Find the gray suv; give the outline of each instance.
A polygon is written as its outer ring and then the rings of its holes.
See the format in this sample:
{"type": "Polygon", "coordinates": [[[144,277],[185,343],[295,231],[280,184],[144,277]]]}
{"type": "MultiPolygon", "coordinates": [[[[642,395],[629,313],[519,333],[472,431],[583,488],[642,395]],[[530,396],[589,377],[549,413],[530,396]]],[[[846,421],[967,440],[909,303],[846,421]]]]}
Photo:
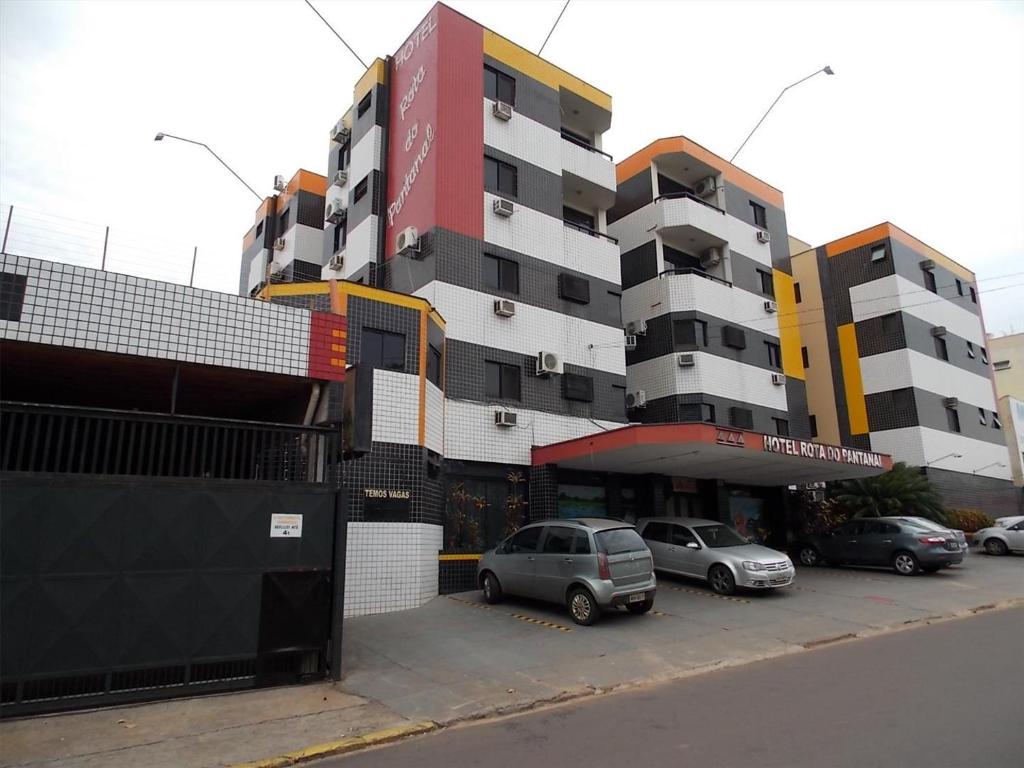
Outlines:
{"type": "Polygon", "coordinates": [[[632,525],[619,520],[600,518],[578,518],[540,522],[525,526],[481,557],[478,568],[478,582],[488,603],[498,603],[505,594],[539,599],[566,605],[574,622],[588,626],[596,621],[602,611],[623,606],[633,614],[644,614],[653,607],[656,586],[651,553],[632,525]]]}

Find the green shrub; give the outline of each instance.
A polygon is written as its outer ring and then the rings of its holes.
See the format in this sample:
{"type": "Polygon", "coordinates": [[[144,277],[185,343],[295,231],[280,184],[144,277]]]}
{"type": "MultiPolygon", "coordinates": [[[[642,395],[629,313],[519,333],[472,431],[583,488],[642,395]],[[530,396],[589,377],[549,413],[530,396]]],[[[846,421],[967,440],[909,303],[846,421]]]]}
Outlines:
{"type": "Polygon", "coordinates": [[[973,533],[983,528],[989,527],[994,525],[994,521],[991,517],[979,510],[975,509],[949,509],[946,513],[947,523],[950,527],[961,530],[968,533],[973,533]]]}

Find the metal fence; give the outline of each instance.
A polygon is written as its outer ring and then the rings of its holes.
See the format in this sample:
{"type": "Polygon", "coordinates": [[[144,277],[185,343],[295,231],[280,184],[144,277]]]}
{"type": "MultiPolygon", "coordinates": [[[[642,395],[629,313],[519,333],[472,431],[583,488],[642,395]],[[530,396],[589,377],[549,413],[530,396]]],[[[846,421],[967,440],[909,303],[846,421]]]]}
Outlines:
{"type": "Polygon", "coordinates": [[[277,481],[282,482],[327,482],[336,479],[340,453],[339,433],[336,429],[109,410],[89,409],[27,403],[1,402],[0,407],[0,471],[104,475],[277,481]]]}

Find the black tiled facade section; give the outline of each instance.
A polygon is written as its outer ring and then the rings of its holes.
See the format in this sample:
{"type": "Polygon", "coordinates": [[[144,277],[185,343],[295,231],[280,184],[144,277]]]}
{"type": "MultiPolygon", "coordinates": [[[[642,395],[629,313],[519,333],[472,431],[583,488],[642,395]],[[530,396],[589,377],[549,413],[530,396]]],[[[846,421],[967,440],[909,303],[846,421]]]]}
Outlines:
{"type": "Polygon", "coordinates": [[[325,198],[305,190],[299,190],[295,196],[294,201],[290,207],[295,213],[296,223],[322,230],[324,226],[325,198]]]}
{"type": "Polygon", "coordinates": [[[370,453],[360,458],[346,461],[344,465],[344,476],[349,500],[349,518],[351,522],[375,521],[367,515],[365,489],[408,490],[410,496],[407,508],[408,520],[393,519],[389,521],[443,524],[443,494],[440,477],[430,478],[427,471],[427,450],[421,446],[374,442],[370,453]]]}
{"type": "Polygon", "coordinates": [[[768,434],[776,434],[775,418],[790,420],[792,433],[792,415],[787,411],[765,408],[744,402],[702,393],[690,393],[670,396],[647,401],[646,407],[630,411],[631,420],[642,423],[678,423],[700,421],[698,406],[703,403],[715,407],[715,423],[721,426],[732,426],[730,418],[730,409],[735,408],[751,410],[753,420],[751,429],[768,434]]]}
{"type": "Polygon", "coordinates": [[[386,89],[378,84],[371,89],[371,106],[362,116],[358,116],[358,103],[352,104],[352,127],[351,136],[352,146],[355,147],[356,143],[376,126],[383,126],[387,124],[387,98],[386,89]]]}
{"type": "MultiPolygon", "coordinates": [[[[555,131],[560,131],[562,121],[558,91],[549,87],[502,63],[485,55],[484,64],[515,79],[515,111],[555,131]]],[[[481,70],[480,77],[484,76],[481,70]]]]}
{"type": "Polygon", "coordinates": [[[321,281],[322,265],[295,259],[290,266],[292,282],[302,282],[321,281]]]}
{"type": "Polygon", "coordinates": [[[639,173],[619,184],[617,188],[615,205],[607,213],[607,221],[609,225],[653,201],[652,182],[649,167],[639,173]]]}
{"type": "Polygon", "coordinates": [[[888,257],[878,262],[871,262],[871,250],[878,245],[888,244],[889,240],[885,239],[827,258],[825,264],[829,274],[829,292],[823,294],[826,306],[832,305],[835,315],[834,327],[853,322],[850,288],[894,274],[893,259],[888,257]]]}
{"type": "Polygon", "coordinates": [[[790,437],[806,439],[811,438],[807,392],[805,381],[787,376],[786,381],[786,390],[790,437]]]}
{"type": "Polygon", "coordinates": [[[350,203],[348,208],[347,227],[349,234],[370,215],[379,215],[381,208],[381,201],[386,194],[382,173],[377,170],[372,170],[367,177],[368,186],[366,195],[357,202],[354,201],[354,188],[362,179],[349,179],[349,185],[350,203]]]}
{"type": "Polygon", "coordinates": [[[528,409],[585,418],[625,422],[625,407],[621,387],[627,383],[624,376],[572,365],[565,365],[565,372],[592,377],[594,382],[594,402],[585,402],[566,399],[562,394],[561,375],[535,376],[536,357],[449,339],[446,344],[445,359],[446,395],[450,398],[499,403],[514,408],[528,409]],[[486,395],[485,382],[485,360],[520,366],[521,400],[493,400],[486,395]]]}
{"type": "Polygon", "coordinates": [[[4,272],[0,272],[0,320],[16,322],[20,322],[27,282],[27,275],[4,272]]]}
{"type": "Polygon", "coordinates": [[[902,313],[896,313],[896,318],[883,321],[882,316],[858,322],[855,326],[859,357],[866,357],[906,348],[906,340],[902,313]],[[891,322],[892,330],[887,330],[891,322]]]}
{"type": "Polygon", "coordinates": [[[350,364],[360,362],[362,328],[368,328],[402,334],[405,336],[405,366],[402,372],[416,375],[419,371],[419,334],[420,314],[418,310],[393,305],[354,296],[348,298],[348,328],[346,342],[346,357],[350,364]]]}
{"type": "Polygon", "coordinates": [[[310,295],[284,296],[276,296],[271,299],[272,303],[314,311],[327,312],[331,312],[330,297],[326,294],[314,294],[310,295]]]}
{"type": "MultiPolygon", "coordinates": [[[[833,283],[829,268],[829,261],[824,248],[816,248],[815,253],[823,300],[823,312],[829,351],[829,363],[831,370],[833,385],[833,401],[835,405],[840,436],[840,441],[842,445],[870,450],[870,444],[865,448],[854,441],[849,428],[849,417],[839,352],[837,325],[838,314],[833,283]]],[[[848,308],[849,294],[847,289],[844,301],[848,308]]]]}
{"type": "MultiPolygon", "coordinates": [[[[513,166],[517,168],[517,195],[511,199],[517,203],[550,216],[561,219],[563,214],[563,200],[562,177],[532,164],[522,159],[485,145],[484,150],[485,155],[513,166]]],[[[495,190],[486,190],[503,197],[508,197],[495,190]]]]}
{"type": "Polygon", "coordinates": [[[1021,489],[1013,486],[1010,482],[964,472],[957,472],[929,467],[924,471],[932,485],[940,494],[946,507],[954,509],[973,509],[980,510],[993,517],[1017,515],[1021,513],[1021,489]]]}
{"type": "Polygon", "coordinates": [[[479,588],[477,581],[477,574],[478,560],[469,560],[439,561],[438,590],[440,595],[445,595],[475,590],[479,588]]]}
{"type": "Polygon", "coordinates": [[[632,287],[658,276],[656,242],[652,240],[621,255],[621,281],[623,289],[632,287]]]}
{"type": "MultiPolygon", "coordinates": [[[[869,431],[874,432],[885,430],[918,426],[918,415],[911,399],[909,408],[901,406],[899,398],[906,397],[905,393],[898,396],[892,391],[865,394],[865,400],[868,416],[869,431]]],[[[913,389],[909,394],[913,397],[913,389]]]]}
{"type": "Polygon", "coordinates": [[[529,521],[534,522],[558,518],[557,496],[558,492],[558,471],[556,465],[547,464],[529,467],[529,521]]]}

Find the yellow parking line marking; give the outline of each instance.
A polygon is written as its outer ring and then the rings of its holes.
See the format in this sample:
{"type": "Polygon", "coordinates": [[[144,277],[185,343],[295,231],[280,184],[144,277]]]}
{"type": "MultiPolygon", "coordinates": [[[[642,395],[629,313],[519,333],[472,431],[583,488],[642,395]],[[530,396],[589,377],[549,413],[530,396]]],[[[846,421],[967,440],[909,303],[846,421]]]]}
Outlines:
{"type": "Polygon", "coordinates": [[[747,599],[729,596],[720,595],[710,592],[661,584],[659,588],[663,588],[675,591],[698,595],[743,604],[749,604],[751,601],[747,599]]]}
{"type": "Polygon", "coordinates": [[[564,632],[572,632],[573,629],[556,623],[543,620],[516,613],[498,610],[485,603],[479,603],[448,595],[447,597],[452,600],[473,607],[492,611],[512,617],[528,623],[564,632]]]}

